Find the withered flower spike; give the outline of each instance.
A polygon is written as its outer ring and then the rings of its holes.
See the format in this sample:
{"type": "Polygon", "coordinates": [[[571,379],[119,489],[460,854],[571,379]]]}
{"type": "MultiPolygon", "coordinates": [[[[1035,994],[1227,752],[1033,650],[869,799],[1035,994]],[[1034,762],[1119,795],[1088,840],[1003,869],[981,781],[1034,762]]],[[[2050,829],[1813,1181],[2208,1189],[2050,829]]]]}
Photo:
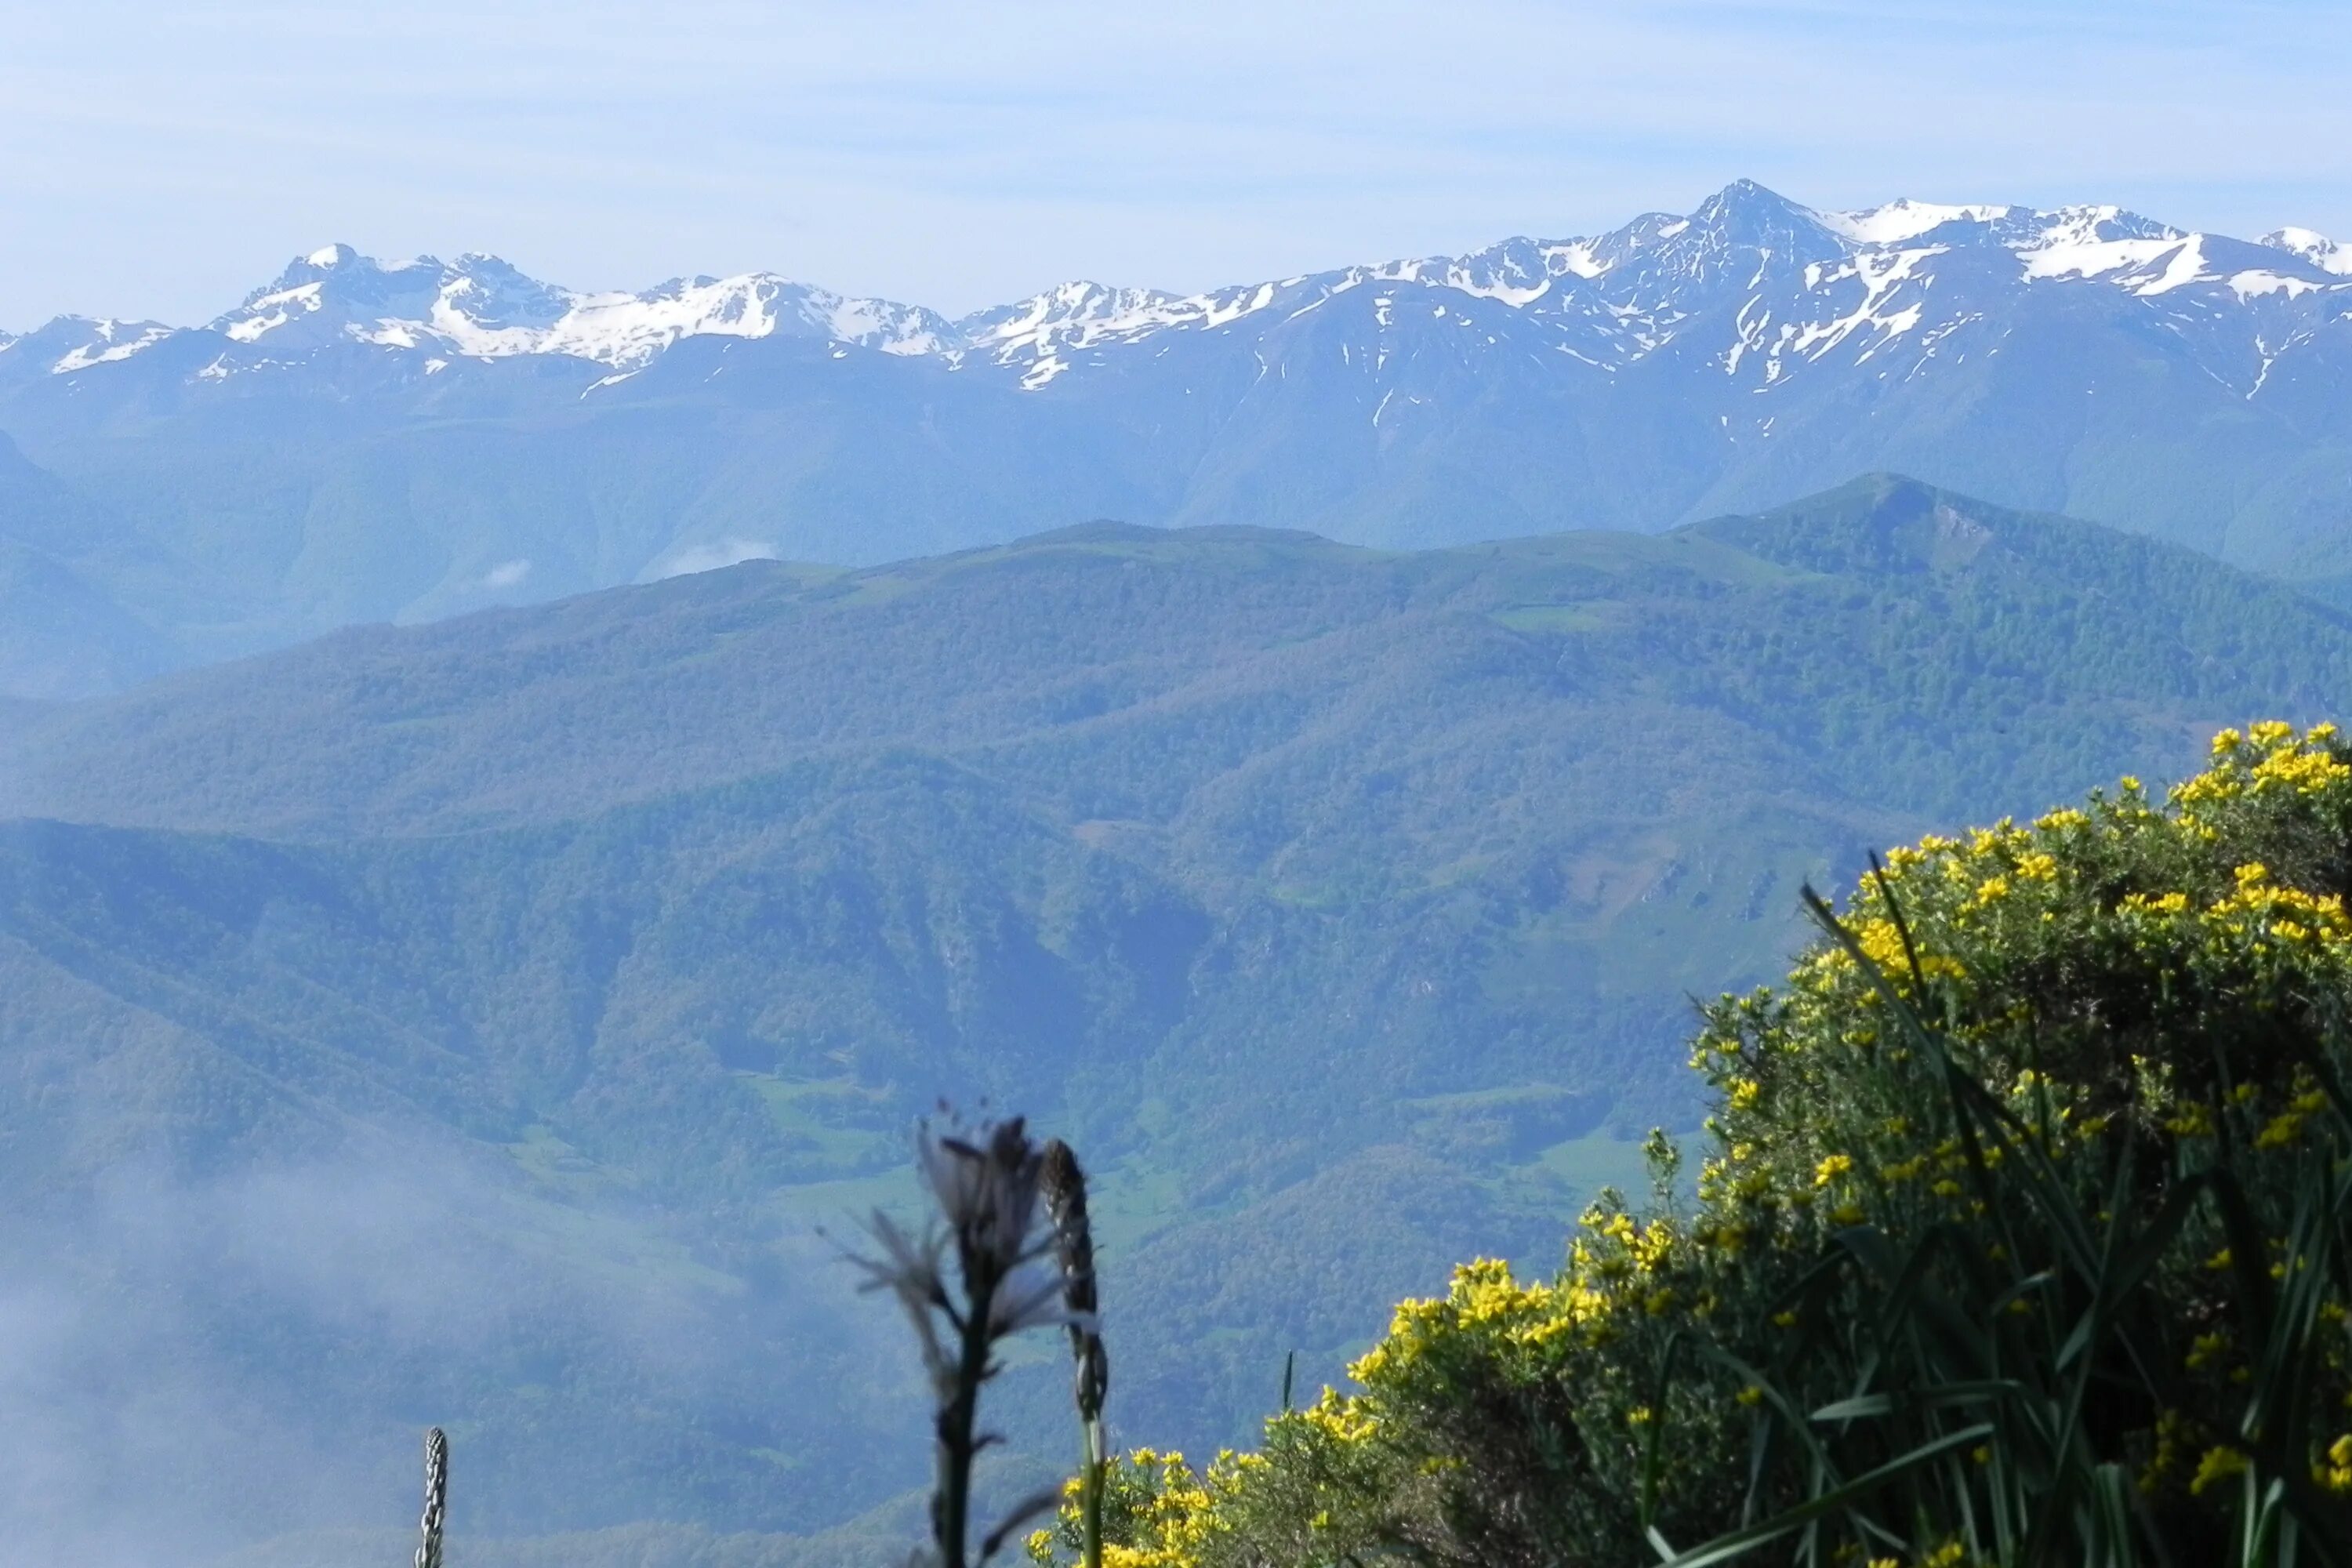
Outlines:
{"type": "MultiPolygon", "coordinates": [[[[933,1499],[934,1560],[944,1568],[970,1568],[972,1461],[995,1440],[976,1426],[981,1390],[999,1372],[998,1344],[1025,1329],[1072,1323],[1064,1279],[1031,1268],[1060,1245],[1055,1234],[1039,1235],[1044,1155],[1027,1135],[1023,1119],[964,1124],[945,1113],[918,1134],[916,1166],[939,1217],[919,1238],[880,1213],[868,1225],[877,1253],[854,1259],[866,1275],[863,1289],[890,1292],[913,1324],[934,1389],[938,1476],[933,1499]]],[[[983,1555],[1002,1546],[1002,1533],[988,1538],[983,1555]]]]}
{"type": "Polygon", "coordinates": [[[1073,1151],[1057,1138],[1045,1147],[1041,1184],[1051,1217],[1054,1245],[1058,1257],[1076,1372],[1074,1395],[1081,1419],[1089,1423],[1098,1420],[1108,1388],[1108,1358],[1099,1331],[1098,1290],[1084,1172],[1073,1151]]]}

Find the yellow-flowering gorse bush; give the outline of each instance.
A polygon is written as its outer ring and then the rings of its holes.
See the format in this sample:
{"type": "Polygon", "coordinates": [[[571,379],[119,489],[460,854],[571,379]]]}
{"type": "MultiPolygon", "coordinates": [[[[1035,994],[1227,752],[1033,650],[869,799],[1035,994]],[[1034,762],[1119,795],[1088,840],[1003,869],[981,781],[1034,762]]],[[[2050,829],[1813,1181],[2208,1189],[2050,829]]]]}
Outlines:
{"type": "Polygon", "coordinates": [[[2347,1342],[2352,1134],[2343,1097],[2352,986],[2352,750],[2332,731],[2268,723],[2215,737],[2210,767],[2158,799],[2133,780],[2075,808],[1896,849],[1837,911],[1783,985],[1710,1005],[1692,1058],[1715,1096],[1694,1186],[1676,1182],[1676,1152],[1654,1137],[1656,1193],[1638,1212],[1612,1195],[1581,1217],[1557,1277],[1527,1281],[1491,1259],[1463,1265],[1444,1297],[1400,1305],[1386,1335],[1349,1370],[1356,1388],[1273,1419],[1258,1454],[1222,1457],[1204,1476],[1157,1454],[1121,1466],[1120,1563],[1160,1565],[1360,1563],[1385,1554],[1459,1564],[1632,1564],[1747,1529],[1767,1560],[1872,1563],[2078,1562],[2116,1542],[2162,1540],[2173,1562],[2339,1562],[2328,1539],[2352,1542],[2352,1345],[2347,1342]],[[1816,1510],[1804,1531],[1776,1527],[1801,1506],[1816,1510]]]}

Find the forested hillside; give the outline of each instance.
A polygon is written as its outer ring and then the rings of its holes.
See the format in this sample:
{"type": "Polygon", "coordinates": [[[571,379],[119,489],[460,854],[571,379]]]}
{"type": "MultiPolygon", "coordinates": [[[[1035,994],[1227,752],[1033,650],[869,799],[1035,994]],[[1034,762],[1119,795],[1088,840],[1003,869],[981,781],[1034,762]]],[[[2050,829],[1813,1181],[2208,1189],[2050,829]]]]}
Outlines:
{"type": "Polygon", "coordinates": [[[869,1320],[812,1226],[894,1192],[908,1121],[940,1094],[1024,1109],[1086,1150],[1103,1175],[1104,1285],[1120,1321],[1118,1424],[1193,1444],[1243,1436],[1276,1395],[1286,1350],[1327,1379],[1388,1300],[1433,1288],[1454,1258],[1499,1248],[1549,1265],[1582,1194],[1639,1169],[1626,1133],[1692,1118],[1688,1002],[1778,973],[1797,931],[1795,892],[1933,823],[2025,809],[2119,773],[2178,774],[2217,725],[2255,711],[2316,718],[2352,699],[2352,626],[2288,592],[2170,546],[1877,478],[1781,510],[1647,536],[1591,531],[1410,554],[1267,531],[1084,527],[990,550],[847,573],[766,563],[414,629],[369,628],[89,703],[11,709],[0,758],[0,1022],[20,1084],[0,1170],[21,1195],[0,1273],[26,1302],[102,1281],[100,1313],[62,1323],[10,1416],[48,1422],[130,1363],[110,1346],[171,1346],[185,1384],[142,1433],[75,1432],[75,1497],[118,1500],[127,1522],[215,1516],[223,1545],[403,1509],[413,1426],[434,1419],[458,1433],[474,1524],[509,1536],[664,1518],[715,1530],[816,1530],[887,1501],[920,1478],[893,1323],[869,1320]],[[230,1516],[175,1431],[229,1386],[289,1452],[218,1458],[253,1483],[230,1516]],[[289,1496],[260,1474],[305,1467],[320,1480],[289,1496]]]}

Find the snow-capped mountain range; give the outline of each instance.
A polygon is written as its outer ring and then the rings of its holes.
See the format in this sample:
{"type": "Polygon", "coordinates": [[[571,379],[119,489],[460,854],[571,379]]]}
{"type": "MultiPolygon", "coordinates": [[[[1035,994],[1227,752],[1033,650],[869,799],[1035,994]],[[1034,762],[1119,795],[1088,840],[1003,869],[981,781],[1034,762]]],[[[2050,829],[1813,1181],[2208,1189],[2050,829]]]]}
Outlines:
{"type": "MultiPolygon", "coordinates": [[[[2158,320],[2182,309],[2241,309],[2254,326],[2266,301],[2300,306],[2296,317],[2340,310],[2352,286],[2352,248],[2306,229],[2284,226],[2251,242],[2176,228],[2111,206],[1940,205],[1905,199],[1861,212],[1813,212],[1742,181],[1685,216],[1651,213],[1608,235],[1558,240],[1509,239],[1475,253],[1353,267],[1189,295],[1076,280],[953,321],[921,306],[843,294],[767,272],[670,281],[640,292],[584,293],[540,281],[490,255],[381,262],[338,244],[293,261],[280,277],[203,328],[64,317],[16,341],[54,374],[81,374],[183,338],[219,339],[199,378],[293,366],[328,348],[358,344],[415,357],[425,374],[458,360],[556,354],[633,374],[686,338],[809,337],[871,351],[1009,369],[1032,391],[1106,353],[1169,334],[1292,319],[1349,290],[1499,304],[1538,326],[1558,352],[1601,369],[1620,370],[1681,339],[1709,300],[1747,289],[1729,342],[1710,344],[1727,376],[1768,384],[1839,350],[1922,363],[1980,314],[1941,283],[2093,286],[2142,301],[2158,320]]],[[[2261,367],[2297,346],[2290,331],[2273,349],[2258,331],[2250,357],[2261,367]]]]}
{"type": "Polygon", "coordinates": [[[163,663],[281,641],[360,618],[426,616],[773,555],[854,563],[978,544],[1087,519],[1302,527],[1356,542],[1408,547],[1583,526],[1644,529],[1771,505],[1877,468],[1901,471],[2009,505],[2076,512],[2310,582],[2352,584],[2352,248],[2298,227],[2248,240],[2181,229],[2111,206],[1940,205],[1904,199],[1860,212],[1818,212],[1743,180],[1684,215],[1649,214],[1598,237],[1508,239],[1471,254],[1351,266],[1191,294],[1074,282],[961,318],[763,274],[676,280],[639,293],[577,293],[482,255],[381,263],[338,245],[315,252],[204,327],[63,318],[0,345],[0,426],[47,500],[11,503],[0,460],[0,535],[154,632],[163,663]]]}

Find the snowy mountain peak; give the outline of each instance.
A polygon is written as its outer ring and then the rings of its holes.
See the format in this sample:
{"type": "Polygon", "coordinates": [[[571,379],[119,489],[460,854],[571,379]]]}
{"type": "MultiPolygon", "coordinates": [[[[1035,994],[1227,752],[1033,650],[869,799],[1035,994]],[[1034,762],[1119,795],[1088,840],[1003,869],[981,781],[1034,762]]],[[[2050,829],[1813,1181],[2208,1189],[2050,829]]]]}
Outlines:
{"type": "MultiPolygon", "coordinates": [[[[1849,247],[1811,211],[1749,180],[1740,180],[1708,197],[1686,216],[1649,213],[1609,235],[1559,245],[1560,255],[1578,277],[1598,279],[1615,309],[1648,319],[1686,311],[1736,290],[1759,287],[1769,278],[1791,279],[1810,264],[1843,260],[1849,247]]],[[[1666,338],[1645,330],[1641,338],[1653,347],[1666,338]]]]}
{"type": "Polygon", "coordinates": [[[334,344],[353,343],[444,356],[568,355],[625,370],[640,367],[684,336],[824,336],[892,353],[929,353],[946,345],[951,334],[944,321],[929,311],[880,300],[850,299],[761,272],[726,279],[677,279],[641,293],[583,293],[542,282],[498,257],[469,251],[446,263],[430,256],[385,264],[337,244],[299,258],[278,279],[211,324],[212,330],[265,354],[268,364],[334,344]]]}
{"type": "Polygon", "coordinates": [[[437,268],[437,284],[425,322],[463,353],[485,353],[485,347],[467,347],[462,340],[478,337],[485,345],[504,342],[494,335],[503,332],[532,333],[553,328],[574,308],[575,295],[531,278],[500,258],[478,253],[466,253],[446,268],[437,268]]]}
{"type": "Polygon", "coordinates": [[[2026,215],[2038,224],[2041,236],[2050,243],[2106,243],[2135,240],[2178,240],[2189,237],[2188,232],[2110,205],[2074,205],[2026,215]]]}
{"type": "Polygon", "coordinates": [[[1662,226],[1656,249],[1689,255],[1769,252],[1782,259],[1797,255],[1814,258],[1842,253],[1843,244],[1820,214],[1748,180],[1741,180],[1709,197],[1690,214],[1686,228],[1668,233],[1672,226],[1662,226]]]}
{"type": "Polygon", "coordinates": [[[1821,216],[1811,209],[1793,202],[1750,179],[1740,178],[1706,198],[1690,216],[1694,223],[1703,227],[1721,229],[1755,228],[1780,228],[1793,226],[1819,226],[1821,216]]]}
{"type": "Polygon", "coordinates": [[[1270,282],[1186,296],[1150,289],[1113,288],[1088,280],[1072,280],[1016,303],[978,311],[954,324],[961,342],[999,363],[1023,366],[1021,384],[1031,391],[1043,386],[1070,368],[1065,353],[1132,342],[1167,328],[1217,328],[1267,307],[1286,285],[1270,282]]]}
{"type": "Polygon", "coordinates": [[[1397,268],[1400,276],[1408,266],[1416,279],[1425,279],[1458,291],[1517,306],[1531,306],[1559,287],[1597,277],[1607,270],[1609,262],[1597,255],[1591,240],[1543,242],[1521,237],[1508,240],[1460,258],[1434,258],[1397,268]]]}
{"type": "Polygon", "coordinates": [[[1087,279],[1068,280],[1016,303],[986,309],[965,319],[957,325],[975,346],[987,347],[1038,334],[1087,336],[1120,330],[1158,317],[1184,297],[1145,288],[1114,288],[1087,279]]]}
{"type": "Polygon", "coordinates": [[[2290,226],[2276,229],[2262,237],[2256,244],[2296,256],[2323,271],[2336,276],[2352,275],[2352,248],[2308,228],[2290,226]]]}
{"type": "Polygon", "coordinates": [[[2018,209],[2003,205],[1944,205],[1918,202],[1906,197],[1870,209],[1848,212],[1824,212],[1815,215],[1832,231],[1861,245],[1885,245],[1919,238],[1950,224],[1990,225],[2007,217],[2018,209]]]}
{"type": "Polygon", "coordinates": [[[63,315],[21,335],[0,334],[0,365],[22,366],[26,372],[67,374],[97,365],[121,363],[173,336],[176,330],[157,322],[63,315]]]}
{"type": "Polygon", "coordinates": [[[540,352],[567,353],[625,369],[639,367],[684,337],[698,336],[760,338],[778,335],[825,339],[900,354],[932,353],[949,345],[953,330],[933,311],[884,300],[846,297],[766,272],[719,279],[675,279],[641,293],[569,294],[567,312],[546,330],[540,352]]]}

